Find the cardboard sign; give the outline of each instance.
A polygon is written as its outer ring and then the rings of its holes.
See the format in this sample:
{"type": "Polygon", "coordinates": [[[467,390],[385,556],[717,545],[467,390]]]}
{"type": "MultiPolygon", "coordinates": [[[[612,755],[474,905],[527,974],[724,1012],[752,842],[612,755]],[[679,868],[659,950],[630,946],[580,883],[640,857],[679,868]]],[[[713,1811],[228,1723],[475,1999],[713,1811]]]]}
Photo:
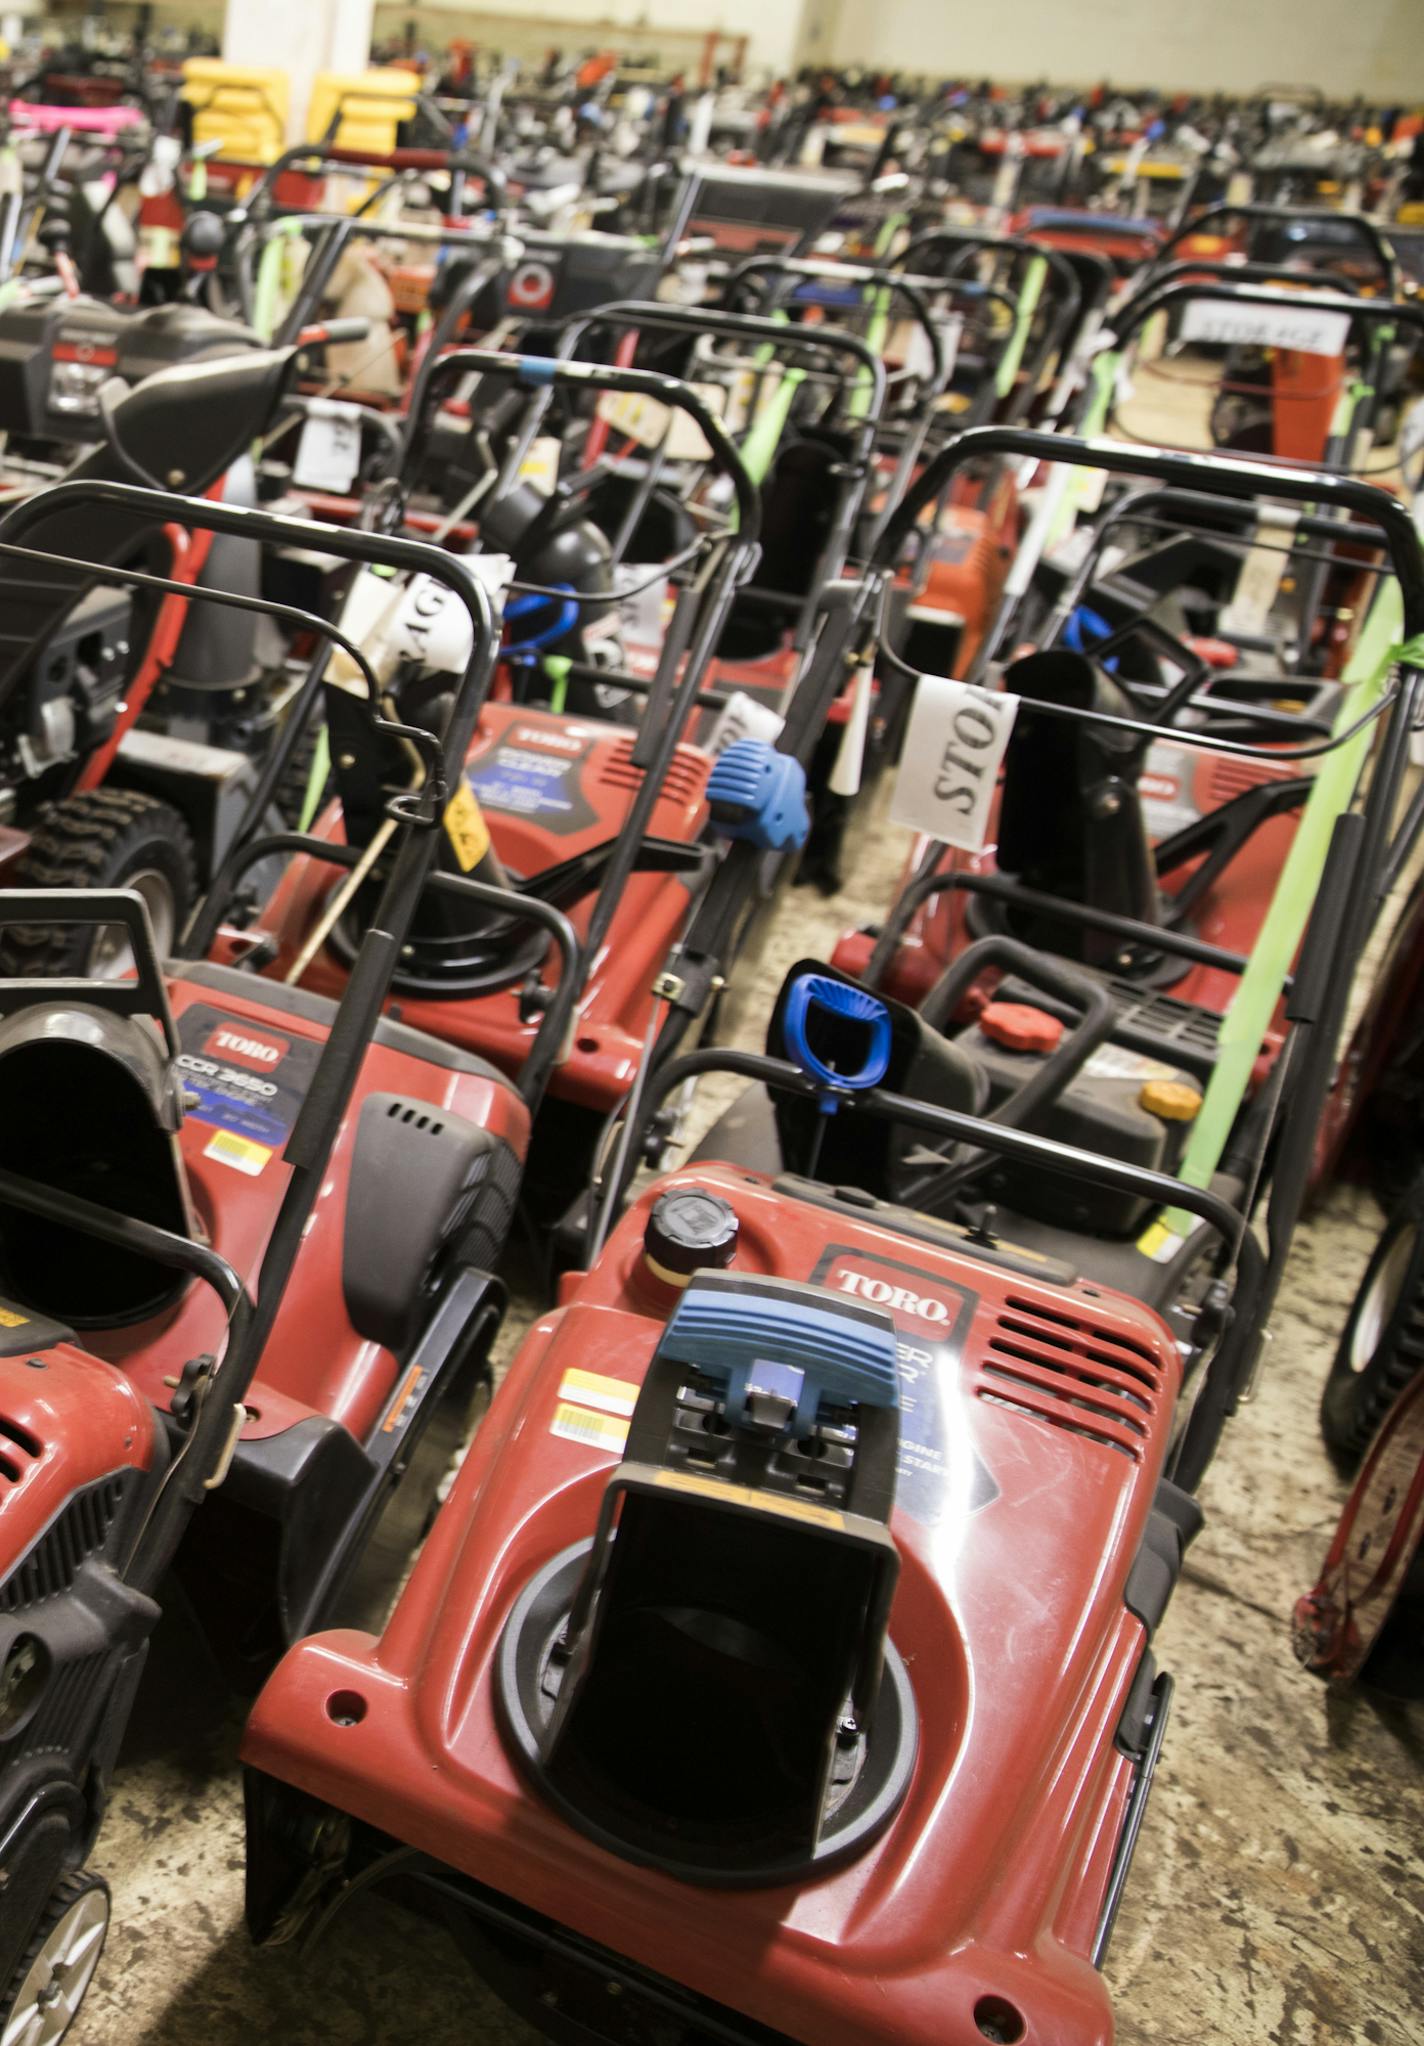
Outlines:
{"type": "Polygon", "coordinates": [[[981,852],[986,842],[994,793],[1019,706],[1018,697],[1001,691],[991,691],[943,677],[922,676],[917,687],[890,811],[891,819],[958,849],[981,852]]]}

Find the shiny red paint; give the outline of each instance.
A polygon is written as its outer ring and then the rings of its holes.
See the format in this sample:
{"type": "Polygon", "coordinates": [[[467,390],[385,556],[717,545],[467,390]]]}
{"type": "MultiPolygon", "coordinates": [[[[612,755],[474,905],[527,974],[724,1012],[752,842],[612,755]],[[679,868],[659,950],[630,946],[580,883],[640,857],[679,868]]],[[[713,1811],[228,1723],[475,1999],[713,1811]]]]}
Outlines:
{"type": "Polygon", "coordinates": [[[983,2046],[975,2002],[993,1996],[1014,2007],[1033,2046],[1106,2046],[1113,2033],[1107,1991],[1089,1958],[1132,1768],[1113,1740],[1145,1641],[1123,1598],[1163,1461],[1179,1387],[1179,1356],[1165,1326],[1139,1302],[1078,1281],[1057,1285],[1007,1272],[947,1244],[911,1240],[853,1210],[801,1203],[739,1168],[706,1164],[657,1183],[620,1223],[598,1263],[526,1337],[381,1639],[350,1631],[316,1636],[288,1653],[260,1697],[243,1742],[245,1761],[804,2046],[983,2046]],[[930,1496],[902,1480],[893,1526],[903,1563],[890,1625],[920,1706],[920,1748],[907,1798],[885,1833],[859,1858],[816,1882],[767,1890],[696,1889],[614,1857],[571,1829],[522,1780],[495,1718],[491,1671],[505,1618],[530,1575],[563,1547],[591,1534],[614,1454],[550,1433],[564,1373],[572,1367],[639,1385],[676,1295],[646,1271],[640,1243],[650,1201],[668,1185],[703,1185],[733,1203],[742,1221],[735,1269],[827,1283],[878,1277],[882,1294],[900,1288],[902,1440],[915,1441],[931,1381],[943,1406],[942,1454],[930,1496]],[[1127,1394],[1128,1426],[1099,1415],[1092,1436],[1075,1428],[1110,1384],[1127,1394]],[[334,1725],[327,1702],[340,1691],[364,1702],[360,1723],[334,1725]],[[962,1347],[934,1354],[949,1321],[962,1347]]]}
{"type": "MultiPolygon", "coordinates": [[[[343,1228],[351,1189],[352,1159],[361,1104],[372,1092],[406,1093],[489,1129],[523,1158],[528,1143],[529,1115],[518,1095],[500,1080],[447,1070],[403,1050],[374,1043],[368,1050],[303,1243],[298,1278],[285,1297],[249,1395],[248,1439],[273,1435],[314,1413],[336,1419],[363,1441],[389,1399],[399,1367],[393,1354],[356,1332],[347,1317],[341,1280],[343,1228]]],[[[254,1280],[288,1179],[288,1169],[275,1151],[254,1175],[224,1160],[219,1130],[189,1112],[178,1140],[199,1215],[213,1247],[240,1273],[254,1280]]],[[[188,1358],[222,1346],[223,1309],[209,1288],[193,1285],[167,1314],[135,1327],[87,1338],[98,1353],[119,1364],[138,1392],[160,1409],[169,1405],[165,1376],[176,1374],[188,1358]]],[[[170,998],[178,1028],[193,1005],[221,1010],[240,1032],[287,1044],[318,1044],[325,1034],[322,1024],[275,1011],[264,1004],[262,981],[252,978],[250,996],[217,991],[176,976],[170,983],[170,998]]]]}
{"type": "MultiPolygon", "coordinates": [[[[121,1373],[69,1341],[0,1359],[0,1554],[12,1562],[20,1557],[76,1492],[117,1470],[148,1470],[153,1459],[156,1423],[151,1408],[121,1373]]],[[[6,1306],[7,1317],[22,1313],[6,1306]]]]}
{"type": "MultiPolygon", "coordinates": [[[[104,782],[124,737],[145,708],[153,690],[173,658],[188,616],[191,598],[171,591],[161,599],[142,661],[125,691],[124,700],[109,738],[87,758],[75,787],[79,790],[95,789],[104,782]]],[[[214,536],[207,528],[193,532],[171,523],[162,528],[171,554],[166,572],[172,579],[190,586],[196,584],[204,568],[214,536]]],[[[224,492],[221,479],[206,495],[219,503],[224,492]]]]}
{"type": "MultiPolygon", "coordinates": [[[[1192,936],[1228,951],[1249,955],[1265,916],[1296,827],[1296,812],[1269,819],[1256,831],[1197,906],[1191,925],[1192,936]]],[[[971,936],[966,912],[970,897],[956,890],[941,892],[916,911],[881,983],[887,993],[916,1007],[971,936]]],[[[1203,752],[1197,758],[1190,795],[1200,814],[1207,814],[1249,785],[1292,778],[1294,767],[1203,752]]],[[[1239,985],[1239,975],[1213,966],[1186,964],[1177,980],[1159,984],[1161,991],[1219,1014],[1224,1013],[1239,985]]],[[[861,931],[844,935],[833,952],[833,963],[848,973],[863,972],[874,946],[861,931]]],[[[979,854],[945,849],[938,872],[989,873],[996,868],[993,838],[979,854]]],[[[917,834],[903,873],[902,885],[907,885],[924,857],[929,841],[917,834]]],[[[1171,875],[1171,885],[1181,887],[1198,863],[1191,863],[1171,875]]],[[[1278,1025],[1267,1036],[1273,1052],[1283,1033],[1278,1025]]]]}
{"type": "MultiPolygon", "coordinates": [[[[569,1057],[551,1075],[550,1093],[604,1113],[622,1099],[636,1072],[653,1003],[652,983],[687,919],[693,900],[687,877],[645,872],[631,875],[606,942],[591,966],[569,1057]]],[[[476,779],[500,743],[544,761],[566,760],[589,818],[576,829],[560,830],[480,789],[480,798],[496,851],[515,876],[532,875],[612,839],[626,817],[641,775],[631,762],[633,735],[630,729],[506,705],[486,705],[468,764],[476,779]]],[[[386,1006],[402,1020],[485,1057],[513,1076],[532,1045],[538,1020],[520,1017],[520,988],[513,986],[478,998],[428,999],[397,992],[386,1006]]],[[[272,973],[280,977],[291,964],[339,880],[338,869],[296,860],[264,915],[281,948],[272,973]]],[[[680,745],[653,812],[651,835],[690,844],[699,837],[706,817],[704,790],[711,759],[695,746],[680,745]]],[[[327,950],[314,959],[303,985],[339,996],[345,984],[345,965],[327,950]]],[[[320,835],[336,840],[342,830],[339,805],[333,805],[315,827],[320,835]]],[[[585,936],[594,902],[591,894],[569,911],[579,938],[585,936]]],[[[557,982],[557,954],[543,971],[549,985],[557,982]]]]}

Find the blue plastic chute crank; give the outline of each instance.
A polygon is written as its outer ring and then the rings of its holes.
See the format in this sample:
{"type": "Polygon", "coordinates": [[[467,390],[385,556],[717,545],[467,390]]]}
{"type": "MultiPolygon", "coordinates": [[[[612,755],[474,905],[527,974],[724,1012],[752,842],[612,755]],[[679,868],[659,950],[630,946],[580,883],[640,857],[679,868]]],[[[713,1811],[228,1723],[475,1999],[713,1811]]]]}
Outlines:
{"type": "MultiPolygon", "coordinates": [[[[782,1018],[782,1032],[788,1055],[816,1083],[818,1104],[824,1117],[836,1113],[845,1095],[878,1086],[888,1070],[892,1046],[891,1015],[883,1002],[867,991],[825,975],[807,973],[791,984],[782,1018]],[[863,1026],[866,1042],[860,1066],[845,1071],[822,1059],[812,1048],[808,1037],[812,1017],[818,1010],[832,1017],[863,1026]]],[[[825,1122],[818,1123],[805,1168],[808,1177],[815,1175],[825,1122]]]]}

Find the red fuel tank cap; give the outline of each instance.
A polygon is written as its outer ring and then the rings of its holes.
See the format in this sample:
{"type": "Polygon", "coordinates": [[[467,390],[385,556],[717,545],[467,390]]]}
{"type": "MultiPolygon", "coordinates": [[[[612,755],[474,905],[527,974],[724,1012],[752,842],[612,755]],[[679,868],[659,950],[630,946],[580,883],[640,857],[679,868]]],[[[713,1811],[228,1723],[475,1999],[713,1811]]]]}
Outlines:
{"type": "Polygon", "coordinates": [[[1006,1048],[1019,1052],[1052,1053],[1063,1037],[1064,1025],[1061,1019],[1027,1004],[1003,1001],[991,1001],[979,1017],[980,1030],[994,1042],[1006,1048]]]}

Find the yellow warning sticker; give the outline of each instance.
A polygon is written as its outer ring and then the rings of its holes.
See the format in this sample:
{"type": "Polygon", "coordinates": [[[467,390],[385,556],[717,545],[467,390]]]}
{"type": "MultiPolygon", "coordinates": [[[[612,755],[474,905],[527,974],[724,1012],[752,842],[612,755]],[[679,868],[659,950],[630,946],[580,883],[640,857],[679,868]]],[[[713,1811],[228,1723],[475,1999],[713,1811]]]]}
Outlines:
{"type": "Polygon", "coordinates": [[[447,805],[444,815],[444,826],[462,871],[468,874],[479,864],[489,849],[490,833],[479,803],[468,783],[463,779],[447,805]]]}
{"type": "Polygon", "coordinates": [[[632,1416],[638,1391],[637,1386],[617,1378],[575,1368],[565,1371],[559,1387],[559,1398],[623,1417],[632,1416]]]}
{"type": "Polygon", "coordinates": [[[550,1431],[553,1435],[618,1456],[625,1448],[629,1425],[626,1419],[560,1400],[555,1409],[550,1431]]]}
{"type": "Polygon", "coordinates": [[[272,1149],[227,1130],[217,1130],[206,1145],[203,1155],[254,1177],[259,1176],[273,1155],[272,1149]]]}
{"type": "Polygon", "coordinates": [[[10,1309],[0,1307],[0,1327],[9,1328],[14,1328],[27,1325],[29,1317],[10,1309]]]}

